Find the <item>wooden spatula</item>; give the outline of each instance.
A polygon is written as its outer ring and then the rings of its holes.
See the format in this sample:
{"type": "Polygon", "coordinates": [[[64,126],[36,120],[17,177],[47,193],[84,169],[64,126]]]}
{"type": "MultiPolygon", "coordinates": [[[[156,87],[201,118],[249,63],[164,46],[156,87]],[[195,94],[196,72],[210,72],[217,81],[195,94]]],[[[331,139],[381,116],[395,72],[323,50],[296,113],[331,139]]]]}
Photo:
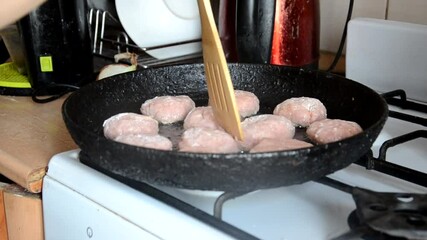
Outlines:
{"type": "Polygon", "coordinates": [[[237,107],[232,82],[223,50],[215,23],[211,7],[210,0],[198,0],[199,11],[201,20],[202,30],[202,42],[204,65],[209,97],[209,102],[213,109],[215,117],[218,122],[226,131],[239,140],[243,140],[243,134],[240,123],[240,116],[237,107]]]}

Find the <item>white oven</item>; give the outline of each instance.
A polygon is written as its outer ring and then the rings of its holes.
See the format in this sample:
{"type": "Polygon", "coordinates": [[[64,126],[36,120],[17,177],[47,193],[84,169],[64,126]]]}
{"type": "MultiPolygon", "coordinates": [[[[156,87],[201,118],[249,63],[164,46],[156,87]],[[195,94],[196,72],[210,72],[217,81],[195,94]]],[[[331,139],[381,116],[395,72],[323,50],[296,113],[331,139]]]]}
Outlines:
{"type": "MultiPolygon", "coordinates": [[[[312,181],[297,185],[256,191],[244,194],[203,191],[195,191],[143,184],[128,186],[79,162],[79,149],[59,154],[51,158],[48,171],[43,183],[43,208],[46,239],[320,239],[359,239],[365,237],[369,239],[386,239],[390,235],[422,239],[427,239],[427,217],[425,211],[427,188],[427,142],[426,138],[427,106],[427,26],[371,19],[357,19],[351,21],[348,34],[347,59],[347,77],[363,83],[382,93],[398,89],[407,89],[407,97],[412,103],[403,103],[417,110],[403,109],[399,106],[389,105],[391,113],[383,130],[372,148],[372,155],[368,155],[357,162],[318,181],[312,181]],[[365,224],[355,218],[356,198],[359,211],[375,210],[377,214],[384,212],[376,221],[369,218],[365,224]],[[392,196],[393,201],[383,206],[366,203],[390,200],[380,192],[406,193],[392,196]],[[386,161],[379,159],[385,154],[381,145],[390,146],[386,153],[386,161]],[[372,193],[356,190],[354,186],[376,192],[372,193]],[[403,139],[413,139],[398,145],[403,139]],[[401,165],[417,171],[399,167],[401,165]]],[[[398,97],[392,97],[391,103],[399,102],[398,97]]]]}

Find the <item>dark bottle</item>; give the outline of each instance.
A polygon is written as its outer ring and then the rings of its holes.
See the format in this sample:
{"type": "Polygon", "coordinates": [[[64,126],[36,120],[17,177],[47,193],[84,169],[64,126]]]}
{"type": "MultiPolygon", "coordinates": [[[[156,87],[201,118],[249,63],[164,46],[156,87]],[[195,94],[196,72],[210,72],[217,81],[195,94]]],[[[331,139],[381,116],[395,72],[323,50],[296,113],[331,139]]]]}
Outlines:
{"type": "Polygon", "coordinates": [[[221,41],[225,56],[228,62],[237,62],[238,60],[237,56],[236,35],[236,28],[235,24],[236,22],[235,17],[236,19],[236,6],[237,0],[219,0],[218,23],[218,29],[221,41]]]}
{"type": "Polygon", "coordinates": [[[93,80],[93,59],[88,21],[87,18],[87,4],[86,0],[49,0],[30,13],[25,17],[19,21],[19,26],[26,56],[26,61],[27,71],[32,88],[36,90],[39,95],[54,94],[64,91],[63,85],[81,86],[93,80]]]}
{"type": "Polygon", "coordinates": [[[237,44],[237,54],[240,62],[259,63],[270,63],[272,34],[274,27],[274,17],[276,0],[237,0],[236,32],[237,44]]]}

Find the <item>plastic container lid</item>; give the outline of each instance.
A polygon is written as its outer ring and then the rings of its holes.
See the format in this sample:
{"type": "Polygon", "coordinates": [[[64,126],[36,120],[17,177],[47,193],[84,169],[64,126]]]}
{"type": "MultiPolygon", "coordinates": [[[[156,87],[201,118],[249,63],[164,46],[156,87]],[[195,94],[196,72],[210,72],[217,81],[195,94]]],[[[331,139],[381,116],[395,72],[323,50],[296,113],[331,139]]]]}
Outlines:
{"type": "Polygon", "coordinates": [[[27,77],[19,72],[13,62],[8,62],[10,63],[5,63],[0,65],[0,87],[19,88],[31,88],[31,85],[27,77]]]}

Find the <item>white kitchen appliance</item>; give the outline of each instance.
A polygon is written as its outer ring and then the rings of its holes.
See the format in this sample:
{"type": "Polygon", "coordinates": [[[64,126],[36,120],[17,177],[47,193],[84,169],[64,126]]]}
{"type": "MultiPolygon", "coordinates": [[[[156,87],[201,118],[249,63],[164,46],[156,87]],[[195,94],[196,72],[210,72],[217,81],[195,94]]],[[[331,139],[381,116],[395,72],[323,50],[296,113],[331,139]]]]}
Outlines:
{"type": "MultiPolygon", "coordinates": [[[[427,195],[427,165],[426,114],[427,95],[415,94],[417,102],[405,103],[425,112],[404,109],[390,105],[390,116],[383,130],[371,149],[373,153],[344,169],[329,175],[329,179],[307,182],[303,184],[244,193],[229,193],[188,190],[142,184],[128,186],[79,162],[79,150],[58,154],[51,159],[48,171],[43,183],[43,206],[45,233],[46,239],[282,239],[350,239],[378,233],[357,224],[354,220],[356,205],[351,192],[355,193],[354,186],[380,192],[406,193],[395,199],[404,203],[413,202],[412,208],[418,204],[417,198],[427,195]],[[384,142],[390,146],[404,138],[410,138],[414,135],[421,137],[388,149],[386,161],[379,159],[385,154],[380,148],[384,142]],[[417,170],[413,172],[395,165],[400,165],[417,170]],[[414,123],[399,118],[414,120],[414,123]],[[351,229],[349,225],[359,226],[351,229]],[[389,142],[393,138],[398,138],[389,142]]],[[[381,75],[382,68],[367,68],[373,65],[388,65],[390,51],[399,51],[416,52],[416,49],[427,48],[427,27],[390,21],[363,19],[355,19],[350,23],[348,31],[347,60],[348,78],[356,80],[364,74],[361,82],[381,92],[394,90],[377,84],[376,79],[371,80],[369,76],[381,75]],[[390,36],[405,36],[399,43],[400,48],[384,48],[384,52],[378,51],[376,44],[386,44],[390,36]],[[363,45],[355,43],[364,38],[372,38],[363,45]],[[357,55],[357,61],[350,58],[361,52],[367,53],[357,55]],[[375,48],[375,58],[371,56],[375,48]]],[[[412,68],[404,74],[407,69],[393,66],[387,69],[388,81],[380,81],[379,84],[386,82],[400,83],[399,88],[405,89],[406,85],[425,89],[427,78],[426,67],[412,68]],[[401,80],[401,76],[420,76],[425,78],[409,77],[401,80]]],[[[385,230],[389,234],[402,234],[411,237],[417,236],[421,239],[427,235],[427,227],[426,216],[415,212],[402,212],[409,215],[408,224],[420,225],[408,232],[396,225],[385,230]]],[[[427,53],[415,60],[427,63],[427,53]]],[[[401,101],[393,98],[390,103],[401,101]]],[[[411,98],[412,91],[407,96],[411,98]]],[[[411,61],[410,57],[404,61],[411,61]]]]}

